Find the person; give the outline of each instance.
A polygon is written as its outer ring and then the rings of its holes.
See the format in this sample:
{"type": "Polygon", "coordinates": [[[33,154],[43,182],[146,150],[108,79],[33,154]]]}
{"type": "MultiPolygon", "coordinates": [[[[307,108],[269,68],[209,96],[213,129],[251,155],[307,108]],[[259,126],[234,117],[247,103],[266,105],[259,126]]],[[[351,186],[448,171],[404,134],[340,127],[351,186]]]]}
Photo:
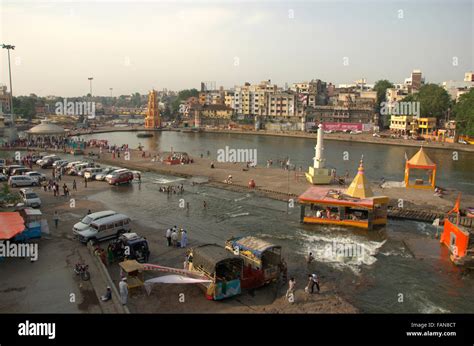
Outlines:
{"type": "Polygon", "coordinates": [[[288,283],[289,287],[286,293],[286,298],[290,298],[288,297],[292,296],[294,300],[294,295],[295,291],[296,281],[294,277],[292,277],[289,281],[288,283]]]}
{"type": "Polygon", "coordinates": [[[171,233],[171,238],[173,247],[176,247],[177,246],[178,236],[177,230],[173,230],[172,235],[171,233]]]}
{"type": "Polygon", "coordinates": [[[211,167],[210,165],[211,169],[214,169],[215,168],[214,163],[215,162],[211,162],[211,167]]]}
{"type": "Polygon", "coordinates": [[[87,213],[87,215],[90,215],[92,213],[90,209],[89,209],[87,213]]]}
{"type": "Polygon", "coordinates": [[[58,226],[59,218],[58,213],[56,210],[54,213],[53,219],[55,224],[55,227],[57,230],[58,226]]]}
{"type": "Polygon", "coordinates": [[[312,253],[313,252],[310,252],[306,259],[308,265],[312,263],[314,259],[314,257],[312,253]]]}
{"type": "Polygon", "coordinates": [[[320,290],[319,279],[317,275],[318,274],[313,273],[311,276],[312,284],[311,288],[311,292],[309,293],[313,293],[314,291],[314,286],[316,286],[318,294],[320,293],[320,290]]]}
{"type": "Polygon", "coordinates": [[[181,248],[186,248],[187,244],[187,232],[186,230],[182,230],[181,239],[181,248]]]}
{"type": "Polygon", "coordinates": [[[171,246],[171,233],[172,233],[170,228],[169,227],[166,231],[166,235],[165,236],[167,240],[167,245],[168,247],[171,246]]]}
{"type": "Polygon", "coordinates": [[[110,286],[107,286],[107,290],[105,294],[102,296],[101,297],[101,301],[107,301],[111,300],[112,296],[112,292],[110,286]]]}
{"type": "Polygon", "coordinates": [[[87,188],[87,179],[88,178],[84,177],[84,187],[87,188]]]}
{"type": "Polygon", "coordinates": [[[322,216],[322,214],[320,210],[317,210],[316,215],[317,218],[321,218],[322,216]]]}
{"type": "Polygon", "coordinates": [[[287,276],[288,268],[285,259],[282,258],[282,259],[279,265],[280,269],[280,272],[282,276],[282,280],[285,284],[287,281],[287,276]]]}
{"type": "Polygon", "coordinates": [[[207,202],[205,201],[203,201],[203,206],[205,210],[207,207],[207,202]]]}
{"type": "Polygon", "coordinates": [[[73,181],[73,191],[77,191],[77,186],[75,178],[73,181]]]}
{"type": "Polygon", "coordinates": [[[128,294],[128,289],[127,280],[125,276],[120,282],[119,284],[119,288],[121,299],[122,304],[125,305],[127,304],[128,294]]]}

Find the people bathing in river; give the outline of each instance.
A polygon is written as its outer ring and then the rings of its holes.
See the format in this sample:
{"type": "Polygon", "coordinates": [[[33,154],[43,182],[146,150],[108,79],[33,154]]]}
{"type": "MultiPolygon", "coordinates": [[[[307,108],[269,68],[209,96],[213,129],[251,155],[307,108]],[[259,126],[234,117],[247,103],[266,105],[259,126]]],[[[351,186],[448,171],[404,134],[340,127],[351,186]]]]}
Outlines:
{"type": "Polygon", "coordinates": [[[316,286],[317,291],[318,295],[320,292],[319,279],[317,275],[318,274],[308,274],[308,283],[306,287],[305,288],[305,292],[312,294],[314,293],[314,287],[316,286]]]}

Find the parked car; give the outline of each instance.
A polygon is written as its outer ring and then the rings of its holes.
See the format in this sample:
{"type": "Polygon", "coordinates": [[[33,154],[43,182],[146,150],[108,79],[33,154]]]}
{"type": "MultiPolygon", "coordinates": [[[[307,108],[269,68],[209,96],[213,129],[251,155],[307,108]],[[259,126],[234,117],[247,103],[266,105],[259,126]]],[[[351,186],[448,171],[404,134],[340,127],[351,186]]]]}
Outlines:
{"type": "Polygon", "coordinates": [[[83,243],[86,243],[90,241],[95,242],[103,241],[107,239],[119,237],[121,234],[129,232],[131,229],[130,223],[131,221],[129,217],[123,214],[117,214],[102,218],[96,221],[90,223],[89,227],[84,230],[80,231],[74,230],[74,234],[76,238],[83,243]]]}
{"type": "Polygon", "coordinates": [[[7,181],[8,179],[8,178],[5,174],[1,173],[0,174],[0,181],[7,181]]]}
{"type": "Polygon", "coordinates": [[[42,169],[52,167],[53,163],[62,159],[56,155],[50,155],[42,158],[41,160],[37,161],[37,163],[42,169]]]}
{"type": "Polygon", "coordinates": [[[77,164],[68,171],[69,175],[82,175],[80,174],[84,169],[88,168],[91,168],[95,166],[93,163],[83,162],[84,163],[77,164]]]}
{"type": "Polygon", "coordinates": [[[99,167],[94,167],[96,168],[87,168],[83,171],[83,175],[86,179],[91,180],[95,179],[96,175],[101,173],[105,170],[104,169],[99,167]]]}
{"type": "Polygon", "coordinates": [[[17,168],[13,169],[13,170],[10,175],[13,176],[18,175],[22,175],[27,174],[25,173],[32,171],[28,168],[24,167],[19,167],[21,168],[17,168]]]}
{"type": "Polygon", "coordinates": [[[4,174],[10,176],[15,169],[20,168],[26,168],[25,166],[19,165],[9,165],[4,168],[4,174]]]}
{"type": "Polygon", "coordinates": [[[102,181],[104,181],[106,178],[106,176],[116,170],[118,169],[114,167],[106,167],[108,168],[104,168],[102,172],[95,175],[95,180],[102,181]]]}
{"type": "Polygon", "coordinates": [[[107,178],[107,182],[111,185],[116,185],[129,183],[129,182],[133,181],[134,177],[132,172],[127,170],[115,173],[109,178],[107,178]]]}
{"type": "Polygon", "coordinates": [[[47,179],[45,175],[37,171],[31,171],[24,174],[27,176],[29,176],[37,179],[39,183],[40,182],[45,181],[47,179]]]}
{"type": "Polygon", "coordinates": [[[96,164],[92,163],[90,163],[83,167],[81,166],[75,166],[77,167],[73,170],[77,171],[77,175],[83,177],[84,177],[85,172],[90,169],[99,168],[100,170],[100,166],[96,164]]]}
{"type": "Polygon", "coordinates": [[[73,232],[77,230],[77,232],[86,230],[90,225],[90,224],[99,220],[103,218],[111,216],[117,214],[117,212],[110,210],[106,210],[104,211],[103,211],[92,213],[84,217],[80,222],[76,223],[73,227],[73,232]]]}
{"type": "Polygon", "coordinates": [[[37,194],[33,191],[31,189],[23,188],[19,190],[19,193],[25,206],[36,208],[41,206],[41,200],[37,194]]]}
{"type": "Polygon", "coordinates": [[[74,162],[69,162],[66,166],[66,170],[68,170],[72,169],[75,165],[80,164],[85,162],[83,161],[72,161],[74,162]]]}
{"type": "Polygon", "coordinates": [[[8,181],[8,183],[11,187],[28,186],[38,186],[39,184],[37,180],[35,178],[23,175],[24,176],[20,175],[21,176],[11,176],[8,181]]]}
{"type": "Polygon", "coordinates": [[[120,169],[116,169],[109,173],[106,177],[106,179],[110,178],[114,175],[119,173],[129,171],[128,169],[124,168],[118,168],[120,169]]]}
{"type": "Polygon", "coordinates": [[[65,167],[68,163],[68,161],[66,160],[58,160],[53,163],[53,168],[58,168],[65,167]]]}

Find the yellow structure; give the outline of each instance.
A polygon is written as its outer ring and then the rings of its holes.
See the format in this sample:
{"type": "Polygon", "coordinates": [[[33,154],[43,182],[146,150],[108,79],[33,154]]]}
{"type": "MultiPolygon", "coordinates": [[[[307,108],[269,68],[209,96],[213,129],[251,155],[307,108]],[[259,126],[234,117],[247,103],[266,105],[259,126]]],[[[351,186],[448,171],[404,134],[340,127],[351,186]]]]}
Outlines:
{"type": "Polygon", "coordinates": [[[145,119],[145,128],[149,128],[151,129],[156,128],[160,128],[161,126],[161,119],[158,105],[157,90],[153,90],[149,92],[148,101],[148,107],[145,119]]]}
{"type": "Polygon", "coordinates": [[[361,159],[357,174],[354,178],[352,182],[345,193],[347,195],[353,197],[363,199],[375,196],[368,183],[367,179],[364,173],[363,160],[361,159]]]}
{"type": "Polygon", "coordinates": [[[407,135],[411,133],[414,129],[414,116],[407,116],[405,115],[401,116],[395,115],[391,115],[390,124],[390,130],[393,132],[398,133],[403,135],[407,135]]]}
{"type": "Polygon", "coordinates": [[[427,117],[423,118],[418,118],[417,121],[417,127],[420,131],[418,132],[422,135],[427,135],[433,132],[436,128],[436,122],[437,124],[436,118],[432,117],[427,117]]]}
{"type": "Polygon", "coordinates": [[[405,172],[405,177],[404,181],[407,188],[418,188],[433,189],[435,188],[436,172],[437,166],[428,156],[421,147],[419,151],[410,159],[406,161],[405,172]],[[428,171],[428,184],[425,184],[425,181],[422,179],[416,179],[413,185],[410,182],[410,171],[414,169],[419,169],[428,171]]]}

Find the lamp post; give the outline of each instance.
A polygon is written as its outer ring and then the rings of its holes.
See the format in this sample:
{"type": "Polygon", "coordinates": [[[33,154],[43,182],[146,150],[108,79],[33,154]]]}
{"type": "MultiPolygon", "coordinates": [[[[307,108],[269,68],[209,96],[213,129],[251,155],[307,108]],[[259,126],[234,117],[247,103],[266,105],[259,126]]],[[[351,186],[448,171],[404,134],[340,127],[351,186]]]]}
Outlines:
{"type": "Polygon", "coordinates": [[[93,77],[88,77],[88,79],[90,83],[90,95],[92,99],[92,83],[93,77]]]}
{"type": "Polygon", "coordinates": [[[12,80],[11,73],[10,54],[10,50],[14,50],[15,46],[7,44],[2,44],[2,48],[5,49],[7,49],[8,53],[8,60],[9,72],[10,92],[10,102],[11,122],[11,126],[14,127],[14,112],[12,94],[13,94],[12,89],[12,80]]]}
{"type": "Polygon", "coordinates": [[[112,94],[113,88],[109,88],[110,92],[110,96],[112,99],[112,94]]]}

